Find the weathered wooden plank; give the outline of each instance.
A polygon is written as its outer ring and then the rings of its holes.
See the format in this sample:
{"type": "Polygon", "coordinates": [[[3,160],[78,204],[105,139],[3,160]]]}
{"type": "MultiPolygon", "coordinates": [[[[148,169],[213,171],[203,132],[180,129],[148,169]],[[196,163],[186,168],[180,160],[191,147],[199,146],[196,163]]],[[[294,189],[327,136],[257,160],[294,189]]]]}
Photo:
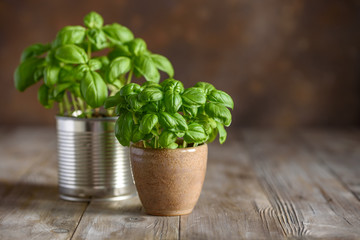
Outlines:
{"type": "Polygon", "coordinates": [[[275,214],[282,227],[283,231],[287,237],[310,237],[330,239],[356,239],[360,234],[360,204],[357,200],[319,161],[302,143],[299,139],[290,134],[285,134],[270,132],[247,131],[244,135],[246,140],[255,169],[261,183],[270,199],[271,203],[275,210],[275,214]]]}
{"type": "Polygon", "coordinates": [[[314,130],[303,132],[301,136],[310,144],[310,148],[318,158],[322,160],[323,164],[327,166],[333,174],[337,177],[352,191],[359,201],[360,199],[360,133],[358,130],[348,131],[327,131],[314,130]]]}
{"type": "Polygon", "coordinates": [[[88,240],[107,239],[178,239],[179,217],[161,217],[145,215],[138,197],[115,202],[91,202],[82,219],[74,235],[73,239],[84,239],[88,240]]]}
{"type": "Polygon", "coordinates": [[[18,128],[8,129],[2,128],[2,133],[0,139],[0,162],[1,166],[0,171],[0,197],[9,192],[9,190],[13,187],[14,183],[18,182],[25,173],[34,166],[41,162],[44,155],[48,154],[49,150],[54,150],[55,138],[53,130],[46,128],[18,128]]]}
{"type": "Polygon", "coordinates": [[[233,140],[221,146],[214,144],[209,145],[209,157],[207,173],[203,189],[199,201],[192,214],[185,216],[181,216],[180,223],[180,239],[280,239],[284,236],[276,218],[274,218],[274,210],[258,182],[257,178],[252,168],[246,151],[242,142],[233,140]]]}
{"type": "Polygon", "coordinates": [[[57,174],[56,151],[54,130],[36,128],[16,129],[16,130],[7,136],[6,142],[2,140],[0,148],[1,163],[0,174],[0,239],[69,239],[77,225],[79,220],[88,203],[75,203],[62,201],[58,198],[57,183],[57,174]]]}

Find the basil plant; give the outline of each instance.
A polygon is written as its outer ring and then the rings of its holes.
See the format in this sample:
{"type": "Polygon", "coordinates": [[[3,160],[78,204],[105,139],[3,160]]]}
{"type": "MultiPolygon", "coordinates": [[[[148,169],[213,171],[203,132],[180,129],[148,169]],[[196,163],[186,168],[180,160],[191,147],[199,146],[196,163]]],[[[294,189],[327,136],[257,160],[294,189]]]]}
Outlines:
{"type": "Polygon", "coordinates": [[[220,90],[215,89],[213,85],[203,82],[199,82],[193,87],[184,90],[183,84],[179,81],[169,78],[160,84],[153,82],[146,82],[140,86],[133,82],[122,87],[120,91],[106,100],[105,104],[105,108],[115,108],[115,112],[119,117],[115,126],[115,135],[122,146],[129,146],[131,142],[136,143],[141,141],[144,147],[157,148],[168,148],[172,149],[198,145],[207,142],[212,142],[219,133],[219,140],[221,144],[226,140],[227,133],[224,126],[228,127],[231,124],[232,116],[229,108],[233,109],[234,103],[231,97],[226,93],[220,90]]]}
{"type": "MultiPolygon", "coordinates": [[[[90,12],[84,19],[84,26],[66,26],[59,31],[54,41],[48,44],[34,44],[25,49],[21,56],[21,62],[15,71],[14,77],[16,89],[22,92],[39,81],[43,82],[38,89],[38,99],[45,108],[52,108],[54,103],[58,103],[59,115],[83,117],[92,117],[93,112],[98,113],[108,96],[112,96],[126,84],[131,82],[133,76],[143,77],[148,81],[158,83],[160,79],[159,70],[167,73],[169,77],[173,77],[174,71],[170,61],[163,56],[151,53],[143,39],[134,37],[133,33],[126,27],[116,23],[108,25],[103,25],[103,18],[95,12],[90,12]]],[[[107,115],[114,115],[112,111],[108,110],[107,115]]]]}

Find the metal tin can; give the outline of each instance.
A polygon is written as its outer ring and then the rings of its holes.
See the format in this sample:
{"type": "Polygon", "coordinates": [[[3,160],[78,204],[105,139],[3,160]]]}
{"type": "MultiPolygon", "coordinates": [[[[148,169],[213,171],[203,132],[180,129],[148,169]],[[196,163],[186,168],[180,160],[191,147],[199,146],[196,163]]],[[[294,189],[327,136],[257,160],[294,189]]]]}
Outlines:
{"type": "Polygon", "coordinates": [[[130,165],[129,152],[129,148],[121,146],[116,139],[114,132],[116,117],[86,119],[84,118],[65,117],[57,116],[57,138],[58,160],[58,177],[60,198],[72,201],[105,200],[119,200],[128,198],[136,195],[136,191],[132,177],[130,165]]]}

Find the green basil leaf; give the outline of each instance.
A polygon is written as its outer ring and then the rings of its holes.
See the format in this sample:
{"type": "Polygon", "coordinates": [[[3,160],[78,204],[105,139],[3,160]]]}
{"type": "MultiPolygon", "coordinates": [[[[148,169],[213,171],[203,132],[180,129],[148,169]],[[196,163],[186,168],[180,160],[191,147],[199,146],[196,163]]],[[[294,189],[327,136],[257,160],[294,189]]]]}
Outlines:
{"type": "Polygon", "coordinates": [[[131,68],[131,61],[129,58],[125,57],[118,57],[113,60],[110,65],[107,74],[107,78],[110,83],[112,83],[116,81],[119,77],[119,76],[127,73],[131,68]]]}
{"type": "Polygon", "coordinates": [[[141,90],[141,86],[135,83],[130,83],[124,86],[120,89],[120,95],[123,96],[127,96],[135,94],[138,94],[141,90]]]}
{"type": "Polygon", "coordinates": [[[163,92],[159,89],[154,87],[148,87],[150,88],[146,88],[140,93],[139,94],[139,99],[144,102],[149,102],[162,100],[163,96],[163,92]]]}
{"type": "Polygon", "coordinates": [[[205,109],[206,113],[217,121],[225,125],[225,126],[229,126],[231,123],[232,117],[230,112],[228,108],[227,108],[223,105],[224,104],[211,102],[206,104],[205,109]]]}
{"type": "Polygon", "coordinates": [[[180,138],[184,137],[185,133],[184,131],[174,131],[174,134],[179,138],[180,138]]]}
{"type": "Polygon", "coordinates": [[[83,42],[85,36],[86,30],[84,27],[80,26],[67,26],[63,28],[62,28],[57,35],[57,36],[54,43],[54,47],[57,47],[62,45],[71,44],[79,44],[83,42]]]}
{"type": "Polygon", "coordinates": [[[102,65],[101,61],[97,59],[90,59],[88,63],[88,64],[90,70],[95,71],[101,69],[102,65]]]}
{"type": "Polygon", "coordinates": [[[200,124],[196,123],[191,123],[188,127],[188,129],[185,134],[184,139],[187,143],[202,143],[206,141],[207,140],[207,136],[204,129],[200,124]]]}
{"type": "Polygon", "coordinates": [[[163,148],[167,148],[174,149],[178,147],[178,144],[176,144],[177,137],[173,132],[167,131],[163,131],[160,135],[159,139],[159,143],[163,148]]]}
{"type": "Polygon", "coordinates": [[[201,88],[196,87],[192,87],[187,89],[183,92],[182,97],[183,105],[188,106],[196,106],[198,107],[206,103],[206,96],[204,90],[201,88]]]}
{"type": "Polygon", "coordinates": [[[127,45],[129,50],[133,55],[137,56],[144,53],[147,49],[147,47],[146,43],[143,39],[139,38],[136,38],[126,44],[127,45]]]}
{"type": "Polygon", "coordinates": [[[210,135],[212,133],[213,129],[217,127],[216,121],[214,119],[207,117],[209,116],[203,115],[198,115],[196,121],[198,123],[202,125],[207,135],[210,135]]]}
{"type": "Polygon", "coordinates": [[[175,92],[180,93],[180,94],[184,92],[184,87],[182,83],[180,81],[173,79],[169,78],[171,79],[167,79],[161,83],[162,87],[166,90],[164,91],[171,91],[175,92]]]}
{"type": "Polygon", "coordinates": [[[227,133],[223,125],[223,124],[217,122],[217,127],[219,134],[219,140],[220,144],[223,144],[225,141],[227,137],[227,133]]]}
{"type": "Polygon", "coordinates": [[[104,108],[108,109],[109,108],[114,107],[120,104],[124,104],[125,103],[126,105],[126,101],[124,97],[119,94],[115,94],[114,96],[111,96],[106,99],[104,103],[104,108]]]}
{"type": "Polygon", "coordinates": [[[184,131],[188,130],[188,126],[184,117],[180,114],[176,112],[177,113],[173,114],[173,116],[176,120],[177,124],[177,128],[184,131]]]}
{"type": "Polygon", "coordinates": [[[149,134],[154,127],[155,127],[158,122],[158,116],[155,114],[145,114],[142,118],[140,122],[140,125],[139,130],[144,134],[149,134]]]}
{"type": "Polygon", "coordinates": [[[75,45],[65,45],[60,47],[56,50],[55,57],[60,61],[70,64],[83,64],[88,62],[88,57],[85,51],[81,48],[75,45]]]}
{"type": "Polygon", "coordinates": [[[165,89],[168,84],[173,81],[177,81],[176,80],[172,78],[167,78],[169,79],[166,79],[159,84],[165,89]]]}
{"type": "Polygon", "coordinates": [[[81,94],[80,84],[73,84],[71,88],[70,87],[70,91],[76,96],[74,97],[82,97],[81,94]]]}
{"type": "Polygon", "coordinates": [[[174,76],[174,70],[172,65],[170,61],[165,57],[161,55],[156,54],[152,54],[151,57],[152,61],[154,62],[156,67],[160,70],[168,74],[170,78],[174,76]]]}
{"type": "MultiPolygon", "coordinates": [[[[72,81],[76,79],[82,80],[80,79],[84,78],[84,76],[86,72],[90,71],[90,67],[86,64],[79,64],[71,71],[67,71],[66,76],[65,78],[69,80],[67,81],[72,81]]],[[[62,72],[62,70],[60,73],[61,76],[62,72]]]]}
{"type": "Polygon", "coordinates": [[[41,85],[38,91],[38,99],[41,104],[46,108],[47,108],[51,107],[49,103],[49,89],[46,85],[42,84],[44,85],[41,85]]]}
{"type": "Polygon", "coordinates": [[[213,128],[212,131],[208,137],[207,143],[209,143],[213,142],[216,138],[218,134],[218,130],[217,128],[213,128]]]}
{"type": "Polygon", "coordinates": [[[21,58],[21,62],[23,62],[28,59],[31,58],[39,56],[50,50],[50,47],[52,47],[48,44],[33,44],[25,49],[22,53],[21,58]]]}
{"type": "Polygon", "coordinates": [[[92,11],[84,17],[84,25],[89,28],[101,28],[103,25],[104,21],[101,15],[93,11],[92,11]]]}
{"type": "Polygon", "coordinates": [[[117,45],[112,51],[108,53],[108,57],[111,61],[112,60],[118,57],[122,56],[131,57],[131,54],[128,48],[128,46],[124,45],[117,45]]]}
{"type": "Polygon", "coordinates": [[[140,86],[144,89],[145,88],[151,88],[149,87],[157,88],[161,90],[162,90],[162,88],[160,84],[154,82],[148,81],[146,81],[140,86]]]}
{"type": "Polygon", "coordinates": [[[45,82],[46,86],[51,87],[57,83],[58,81],[60,69],[60,67],[52,65],[48,65],[44,70],[44,84],[45,82]]]}
{"type": "Polygon", "coordinates": [[[133,33],[127,28],[119,24],[115,23],[110,25],[105,25],[102,29],[112,43],[120,45],[125,42],[131,41],[134,37],[133,33]]]}
{"type": "Polygon", "coordinates": [[[108,47],[108,43],[107,41],[106,34],[100,29],[89,29],[87,33],[88,39],[90,42],[95,48],[95,50],[100,50],[105,48],[108,47]]]}
{"type": "Polygon", "coordinates": [[[179,93],[175,92],[173,92],[170,90],[169,90],[165,92],[164,100],[164,104],[167,111],[171,113],[174,113],[178,111],[182,104],[182,99],[179,93]]]}
{"type": "Polygon", "coordinates": [[[132,137],[131,141],[134,143],[141,141],[145,136],[146,135],[142,133],[139,129],[139,125],[138,124],[133,126],[132,137]]]}
{"type": "Polygon", "coordinates": [[[126,97],[132,111],[138,111],[145,103],[141,101],[138,99],[138,95],[134,94],[135,95],[130,95],[126,97]]]}
{"type": "Polygon", "coordinates": [[[96,108],[102,106],[107,97],[108,93],[107,87],[106,84],[100,75],[96,72],[92,71],[87,71],[83,79],[81,81],[81,92],[87,104],[94,108],[96,108]]]}
{"type": "Polygon", "coordinates": [[[62,95],[63,95],[65,91],[71,87],[73,83],[60,83],[62,84],[57,84],[54,89],[53,91],[53,95],[54,99],[58,100],[62,99],[62,95]]]}
{"type": "Polygon", "coordinates": [[[22,92],[30,86],[36,83],[39,79],[35,77],[35,73],[39,67],[40,67],[44,64],[45,60],[42,58],[29,58],[21,63],[16,69],[14,75],[15,86],[17,90],[22,92]]]}
{"type": "Polygon", "coordinates": [[[120,115],[123,114],[123,113],[128,111],[127,108],[127,103],[125,102],[126,103],[121,103],[115,107],[115,113],[116,115],[120,115]]]}
{"type": "Polygon", "coordinates": [[[40,80],[40,79],[44,77],[44,73],[45,67],[44,65],[39,65],[41,66],[38,66],[34,73],[34,81],[36,82],[40,80]]]}
{"type": "Polygon", "coordinates": [[[149,102],[145,105],[143,106],[143,110],[146,112],[158,112],[160,109],[160,102],[158,101],[156,102],[149,102]]]}
{"type": "Polygon", "coordinates": [[[205,82],[199,82],[195,84],[195,87],[199,87],[203,89],[204,90],[206,95],[208,95],[212,90],[216,90],[214,86],[212,84],[205,82]]]}
{"type": "Polygon", "coordinates": [[[106,67],[110,65],[110,61],[108,57],[106,56],[99,56],[101,57],[96,57],[92,59],[96,59],[100,61],[102,65],[102,70],[105,66],[106,67]]]}
{"type": "Polygon", "coordinates": [[[208,97],[208,101],[209,100],[213,102],[221,103],[227,107],[231,108],[232,110],[234,107],[234,103],[230,95],[227,94],[227,93],[220,90],[213,90],[209,93],[208,97]]]}
{"type": "Polygon", "coordinates": [[[121,114],[116,122],[115,127],[115,135],[121,145],[126,146],[130,146],[130,142],[132,137],[133,123],[132,113],[131,112],[127,112],[122,114],[121,114]]]}
{"type": "Polygon", "coordinates": [[[166,112],[160,112],[159,117],[159,123],[162,124],[160,125],[166,129],[175,129],[177,126],[177,119],[173,116],[170,114],[166,112]]]}
{"type": "Polygon", "coordinates": [[[134,66],[137,71],[142,75],[144,76],[147,81],[152,81],[158,83],[160,79],[160,75],[156,67],[156,66],[149,56],[145,55],[141,55],[134,58],[134,66]]]}
{"type": "Polygon", "coordinates": [[[198,112],[198,107],[194,106],[188,106],[190,107],[184,106],[183,105],[183,110],[185,115],[188,115],[192,117],[196,117],[198,112]]]}

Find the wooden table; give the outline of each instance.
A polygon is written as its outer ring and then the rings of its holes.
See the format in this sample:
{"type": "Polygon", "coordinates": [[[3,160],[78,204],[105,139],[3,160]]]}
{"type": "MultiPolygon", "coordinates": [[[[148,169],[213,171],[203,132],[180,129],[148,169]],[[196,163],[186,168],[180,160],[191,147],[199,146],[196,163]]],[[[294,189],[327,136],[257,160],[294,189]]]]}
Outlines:
{"type": "Polygon", "coordinates": [[[80,203],[63,201],[58,198],[55,130],[46,128],[18,128],[14,129],[0,128],[0,239],[200,239],[281,239],[285,238],[324,239],[360,239],[360,130],[332,131],[312,130],[287,133],[272,131],[251,130],[237,131],[231,128],[230,139],[222,146],[213,143],[210,147],[207,175],[200,199],[192,214],[179,217],[157,217],[145,215],[137,198],[116,202],[88,202],[80,203]]]}

